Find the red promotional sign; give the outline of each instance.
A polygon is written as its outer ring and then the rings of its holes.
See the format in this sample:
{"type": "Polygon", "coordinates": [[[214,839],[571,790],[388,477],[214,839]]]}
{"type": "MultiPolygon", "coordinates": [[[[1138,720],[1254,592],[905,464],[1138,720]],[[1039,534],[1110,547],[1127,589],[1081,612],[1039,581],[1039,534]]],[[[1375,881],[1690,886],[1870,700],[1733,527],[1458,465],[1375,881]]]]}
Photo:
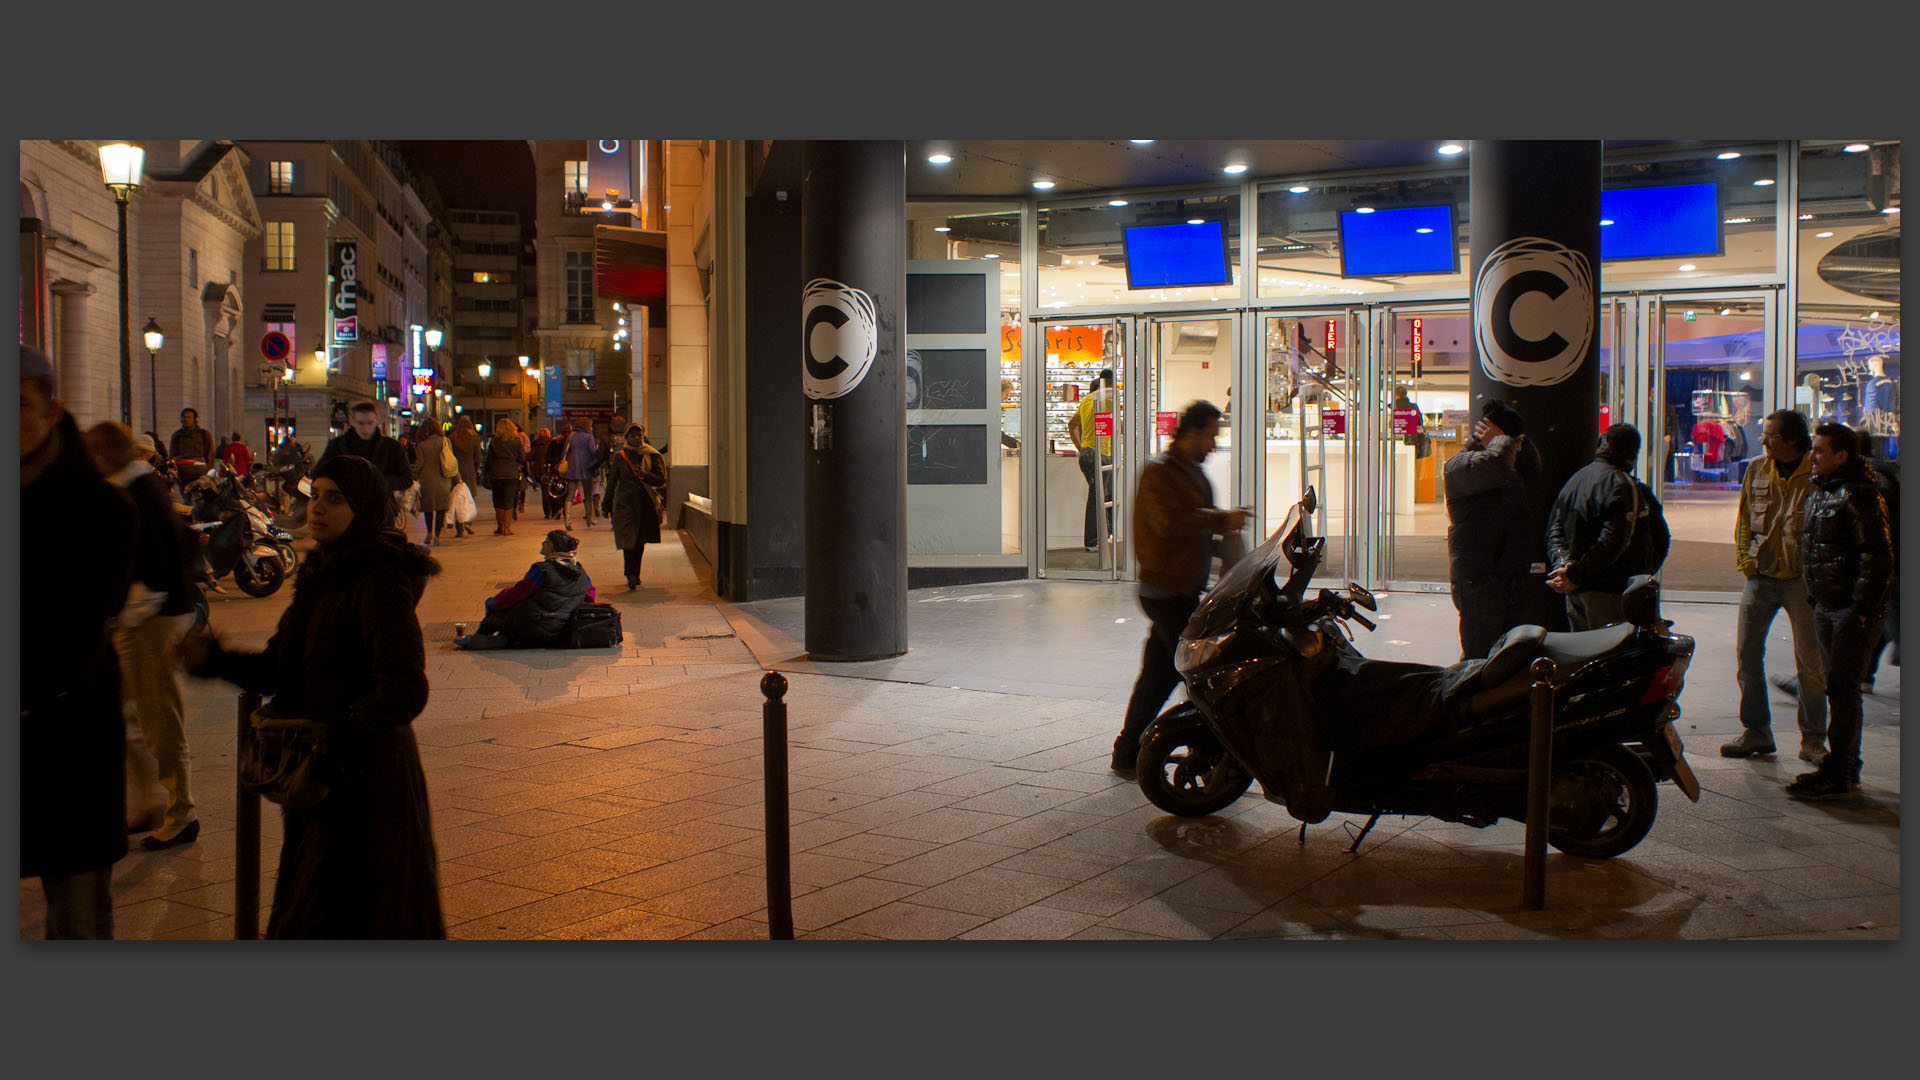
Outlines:
{"type": "Polygon", "coordinates": [[[1176,412],[1162,411],[1155,414],[1155,434],[1170,437],[1176,433],[1178,417],[1176,412]]]}
{"type": "Polygon", "coordinates": [[[1411,360],[1417,373],[1423,358],[1423,319],[1416,317],[1411,320],[1411,360]]]}
{"type": "Polygon", "coordinates": [[[1093,417],[1093,432],[1096,437],[1110,437],[1113,433],[1113,414],[1109,412],[1094,412],[1093,417]]]}
{"type": "Polygon", "coordinates": [[[1337,347],[1337,319],[1328,318],[1325,324],[1325,349],[1330,355],[1337,347]]]}
{"type": "Polygon", "coordinates": [[[1391,413],[1390,434],[1394,436],[1404,436],[1414,434],[1418,427],[1416,410],[1410,409],[1393,409],[1391,413]]]}
{"type": "Polygon", "coordinates": [[[1344,435],[1346,431],[1346,420],[1344,411],[1328,409],[1321,413],[1321,435],[1344,435]]]}

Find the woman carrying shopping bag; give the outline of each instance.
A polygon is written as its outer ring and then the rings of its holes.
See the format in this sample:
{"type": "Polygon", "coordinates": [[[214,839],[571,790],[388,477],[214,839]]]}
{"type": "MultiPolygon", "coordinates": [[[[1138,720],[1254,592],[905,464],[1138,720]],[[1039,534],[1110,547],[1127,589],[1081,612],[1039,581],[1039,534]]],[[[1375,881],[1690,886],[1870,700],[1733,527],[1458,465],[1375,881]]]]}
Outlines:
{"type": "Polygon", "coordinates": [[[645,442],[644,430],[639,424],[626,428],[624,444],[610,455],[607,467],[607,490],[602,505],[603,512],[609,516],[616,545],[623,552],[626,583],[630,590],[638,589],[645,544],[660,542],[661,496],[666,480],[663,455],[645,442]]]}

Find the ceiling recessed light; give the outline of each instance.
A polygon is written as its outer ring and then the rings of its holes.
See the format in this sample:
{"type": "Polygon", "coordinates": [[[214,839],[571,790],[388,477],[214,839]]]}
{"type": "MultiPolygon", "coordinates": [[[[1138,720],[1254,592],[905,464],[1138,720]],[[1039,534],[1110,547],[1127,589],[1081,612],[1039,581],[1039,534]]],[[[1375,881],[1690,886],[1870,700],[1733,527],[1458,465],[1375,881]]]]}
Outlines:
{"type": "Polygon", "coordinates": [[[1134,139],[1128,141],[1131,143],[1137,145],[1145,145],[1153,143],[1156,140],[1148,139],[1134,139]]]}
{"type": "Polygon", "coordinates": [[[1724,307],[1719,310],[1718,314],[1722,316],[1727,316],[1732,313],[1732,309],[1729,307],[1724,307]]]}
{"type": "Polygon", "coordinates": [[[1122,207],[1128,205],[1128,200],[1122,199],[1110,199],[1107,204],[1112,207],[1122,207]]]}
{"type": "Polygon", "coordinates": [[[1717,155],[1718,160],[1731,160],[1739,158],[1742,155],[1737,151],[1726,151],[1717,155]]]}
{"type": "Polygon", "coordinates": [[[1040,190],[1046,190],[1055,187],[1055,182],[1048,180],[1037,180],[1032,183],[1033,188],[1040,190]]]}
{"type": "Polygon", "coordinates": [[[1001,256],[997,253],[986,253],[983,258],[992,259],[999,259],[1001,256]]]}
{"type": "Polygon", "coordinates": [[[1881,211],[1882,214],[1891,215],[1900,213],[1900,207],[1887,207],[1881,211]]]}
{"type": "Polygon", "coordinates": [[[1367,206],[1361,206],[1356,208],[1356,213],[1369,214],[1375,211],[1373,207],[1367,206]]]}
{"type": "Polygon", "coordinates": [[[1770,178],[1762,178],[1753,181],[1753,186],[1771,186],[1776,182],[1770,178]]]}
{"type": "Polygon", "coordinates": [[[1681,264],[1678,268],[1679,271],[1684,272],[1694,271],[1696,268],[1695,264],[1687,263],[1689,264],[1681,264]]]}
{"type": "Polygon", "coordinates": [[[1433,231],[1431,227],[1419,227],[1415,231],[1420,234],[1429,234],[1433,231]]]}
{"type": "Polygon", "coordinates": [[[1751,371],[1742,371],[1740,374],[1740,381],[1751,381],[1751,371]]]}
{"type": "Polygon", "coordinates": [[[1823,231],[1816,234],[1816,238],[1830,238],[1835,234],[1831,231],[1823,231]]]}
{"type": "Polygon", "coordinates": [[[1247,171],[1248,166],[1240,163],[1226,165],[1222,171],[1229,174],[1238,174],[1247,171]]]}
{"type": "Polygon", "coordinates": [[[1810,213],[1806,213],[1799,215],[1799,220],[1805,221],[1806,220],[1812,220],[1815,216],[1810,213]]]}
{"type": "Polygon", "coordinates": [[[932,230],[938,233],[946,233],[951,231],[951,228],[946,226],[937,226],[932,230]]]}
{"type": "Polygon", "coordinates": [[[1308,186],[1304,185],[1293,185],[1288,190],[1292,193],[1305,193],[1310,190],[1308,186]]]}
{"type": "Polygon", "coordinates": [[[1449,156],[1458,154],[1464,151],[1465,147],[1456,143],[1448,143],[1438,147],[1438,153],[1449,156]]]}
{"type": "Polygon", "coordinates": [[[1723,224],[1744,224],[1751,223],[1753,219],[1744,217],[1736,217],[1723,220],[1723,224]]]}
{"type": "Polygon", "coordinates": [[[951,162],[953,158],[949,155],[944,153],[937,153],[931,155],[927,158],[928,162],[938,165],[943,165],[951,162]]]}
{"type": "Polygon", "coordinates": [[[1881,316],[1878,310],[1870,313],[1869,319],[1877,319],[1881,316]]]}
{"type": "Polygon", "coordinates": [[[1863,152],[1871,148],[1867,143],[1853,143],[1844,147],[1844,151],[1848,153],[1854,153],[1863,152]]]}
{"type": "Polygon", "coordinates": [[[1602,219],[1598,224],[1603,227],[1613,225],[1614,221],[1611,219],[1602,219]]]}
{"type": "Polygon", "coordinates": [[[1188,219],[1186,223],[1190,225],[1199,225],[1204,224],[1204,219],[1200,218],[1195,218],[1191,219],[1188,219]]]}

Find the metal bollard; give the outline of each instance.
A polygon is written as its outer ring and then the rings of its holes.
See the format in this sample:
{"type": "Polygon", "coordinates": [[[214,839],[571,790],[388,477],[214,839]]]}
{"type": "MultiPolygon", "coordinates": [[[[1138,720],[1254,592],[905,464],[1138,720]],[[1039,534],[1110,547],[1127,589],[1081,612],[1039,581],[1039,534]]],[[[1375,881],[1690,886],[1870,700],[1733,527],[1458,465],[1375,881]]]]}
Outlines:
{"type": "Polygon", "coordinates": [[[238,736],[236,746],[236,826],[234,936],[236,940],[252,940],[259,938],[260,845],[261,813],[259,796],[247,790],[240,781],[238,764],[251,740],[251,715],[261,704],[260,695],[248,691],[238,697],[238,736]]]}
{"type": "Polygon", "coordinates": [[[788,754],[785,705],[782,699],[788,688],[787,680],[779,673],[770,671],[762,679],[761,688],[766,700],[763,706],[763,768],[766,816],[766,859],[767,905],[770,940],[792,940],[794,936],[791,905],[788,754]]]}
{"type": "Polygon", "coordinates": [[[1545,906],[1545,869],[1551,784],[1554,663],[1542,656],[1531,664],[1532,682],[1524,860],[1523,907],[1537,911],[1545,906]]]}

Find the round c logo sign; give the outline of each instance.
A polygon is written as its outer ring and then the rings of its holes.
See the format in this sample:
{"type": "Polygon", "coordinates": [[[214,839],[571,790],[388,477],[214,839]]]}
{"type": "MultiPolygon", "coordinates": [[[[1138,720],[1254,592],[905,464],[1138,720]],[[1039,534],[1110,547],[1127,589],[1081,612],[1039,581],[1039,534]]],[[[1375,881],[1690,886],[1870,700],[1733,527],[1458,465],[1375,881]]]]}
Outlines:
{"type": "Polygon", "coordinates": [[[1547,386],[1566,381],[1578,367],[1594,334],[1595,296],[1591,267],[1585,256],[1549,239],[1522,236],[1498,246],[1477,272],[1473,292],[1474,323],[1483,373],[1511,386],[1547,386]]]}
{"type": "Polygon", "coordinates": [[[877,324],[874,302],[868,293],[834,280],[822,278],[808,282],[803,297],[804,394],[810,399],[828,399],[843,396],[858,386],[870,369],[877,351],[877,324]]]}

